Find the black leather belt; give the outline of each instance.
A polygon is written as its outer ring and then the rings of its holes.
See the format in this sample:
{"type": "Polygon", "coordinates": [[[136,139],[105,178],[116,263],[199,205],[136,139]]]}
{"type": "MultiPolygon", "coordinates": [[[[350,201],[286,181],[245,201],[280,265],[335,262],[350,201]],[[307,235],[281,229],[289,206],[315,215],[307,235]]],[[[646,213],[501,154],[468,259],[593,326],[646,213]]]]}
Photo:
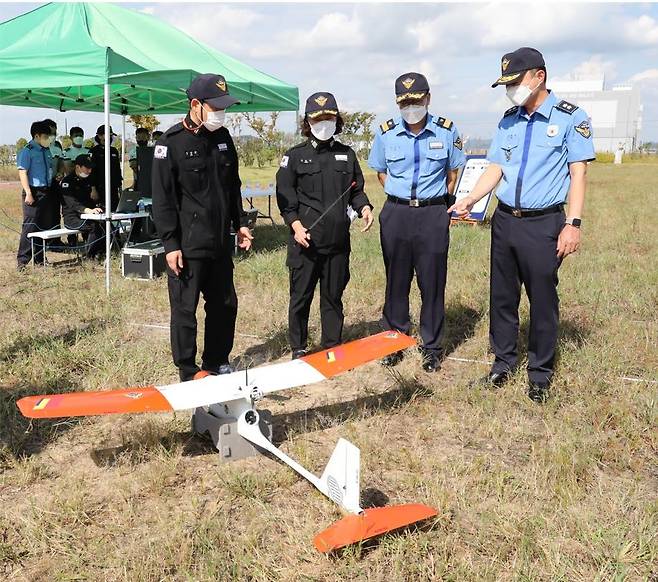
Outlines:
{"type": "Polygon", "coordinates": [[[507,205],[499,201],[498,204],[498,208],[503,212],[514,215],[516,217],[532,217],[561,212],[563,209],[564,204],[559,204],[545,208],[539,209],[518,209],[507,205]]]}
{"type": "Polygon", "coordinates": [[[398,204],[413,207],[421,207],[439,205],[446,205],[446,197],[444,196],[437,197],[425,199],[404,199],[389,195],[387,195],[387,200],[395,204],[398,204]]]}

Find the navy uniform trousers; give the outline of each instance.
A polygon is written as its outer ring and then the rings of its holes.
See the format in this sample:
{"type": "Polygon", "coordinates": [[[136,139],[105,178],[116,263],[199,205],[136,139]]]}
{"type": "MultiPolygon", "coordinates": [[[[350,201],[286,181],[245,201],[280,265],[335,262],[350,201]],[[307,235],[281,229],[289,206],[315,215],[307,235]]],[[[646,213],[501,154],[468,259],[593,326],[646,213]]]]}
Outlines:
{"type": "Polygon", "coordinates": [[[409,295],[414,272],[421,295],[420,330],[424,350],[438,354],[443,350],[440,344],[444,330],[445,310],[444,306],[449,240],[449,217],[445,203],[432,206],[414,207],[387,201],[380,214],[380,235],[387,280],[382,325],[385,329],[393,329],[406,334],[410,331],[409,295]]]}
{"type": "Polygon", "coordinates": [[[517,217],[497,209],[492,219],[490,294],[490,344],[496,358],[491,372],[504,372],[515,368],[518,360],[517,345],[519,326],[519,308],[521,285],[525,287],[530,305],[530,322],[528,352],[528,376],[530,381],[543,383],[550,380],[553,372],[559,323],[558,272],[561,261],[557,256],[557,239],[566,219],[563,211],[533,217],[517,217]]]}
{"type": "Polygon", "coordinates": [[[202,358],[204,368],[211,368],[227,363],[233,344],[238,303],[233,281],[233,264],[230,255],[218,258],[196,259],[184,258],[184,269],[177,278],[168,268],[168,287],[171,310],[171,340],[173,360],[179,371],[181,381],[190,380],[199,369],[196,363],[197,343],[197,326],[196,311],[201,293],[204,299],[205,321],[204,348],[202,358]]]}

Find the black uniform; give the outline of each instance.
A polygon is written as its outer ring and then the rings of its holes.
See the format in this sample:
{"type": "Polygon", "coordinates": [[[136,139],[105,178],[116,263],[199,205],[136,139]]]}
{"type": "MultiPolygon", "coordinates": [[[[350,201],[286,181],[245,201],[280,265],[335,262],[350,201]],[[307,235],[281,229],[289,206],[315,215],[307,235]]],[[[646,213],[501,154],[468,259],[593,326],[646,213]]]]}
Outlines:
{"type": "Polygon", "coordinates": [[[310,248],[306,249],[295,242],[292,229],[288,243],[287,265],[290,271],[289,336],[292,351],[306,349],[309,313],[316,284],[320,281],[320,301],[322,332],[321,344],[324,349],[340,344],[344,317],[343,312],[342,295],[349,280],[350,222],[347,212],[348,205],[360,214],[362,209],[370,203],[364,191],[364,179],[354,150],[333,139],[323,142],[311,139],[290,149],[283,158],[277,174],[277,202],[285,222],[288,226],[298,219],[307,229],[355,182],[351,191],[335,204],[310,232],[310,248]]]}
{"type": "Polygon", "coordinates": [[[211,370],[227,362],[233,345],[237,307],[237,298],[233,284],[232,239],[231,230],[247,225],[242,207],[237,152],[228,130],[223,127],[213,132],[202,128],[197,131],[189,129],[195,125],[188,116],[184,123],[177,123],[159,139],[155,147],[152,174],[152,195],[154,220],[166,253],[181,249],[185,268],[178,277],[168,268],[168,282],[171,311],[171,338],[173,359],[180,372],[181,380],[190,380],[199,369],[196,364],[197,308],[200,292],[204,297],[206,314],[203,368],[211,370]]]}
{"type": "MultiPolygon", "coordinates": [[[[100,202],[105,205],[105,153],[104,146],[98,143],[88,151],[94,165],[94,169],[91,176],[92,184],[95,187],[101,198],[100,202]]],[[[115,211],[119,201],[122,179],[122,175],[120,157],[117,148],[110,146],[110,160],[111,210],[115,211]]]]}
{"type": "Polygon", "coordinates": [[[63,205],[64,226],[67,228],[80,230],[85,240],[87,256],[93,257],[103,251],[104,233],[102,224],[96,221],[88,221],[81,219],[80,215],[84,212],[85,208],[94,208],[97,204],[91,197],[92,184],[90,178],[81,178],[73,171],[62,179],[58,187],[63,205]]]}

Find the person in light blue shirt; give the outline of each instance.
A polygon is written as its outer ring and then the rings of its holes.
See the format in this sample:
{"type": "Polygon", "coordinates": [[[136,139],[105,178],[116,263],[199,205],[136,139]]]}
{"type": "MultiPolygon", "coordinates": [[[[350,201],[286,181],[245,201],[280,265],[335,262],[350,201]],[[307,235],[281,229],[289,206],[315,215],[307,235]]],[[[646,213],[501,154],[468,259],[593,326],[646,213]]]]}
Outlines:
{"type": "MultiPolygon", "coordinates": [[[[400,110],[400,116],[383,123],[376,135],[367,163],[375,170],[387,196],[387,200],[380,214],[380,234],[387,279],[382,321],[383,328],[408,333],[410,328],[409,301],[410,286],[415,272],[422,299],[420,319],[420,332],[422,340],[423,369],[429,373],[439,369],[443,353],[441,343],[444,327],[444,301],[449,240],[449,217],[446,211],[449,198],[453,194],[459,169],[465,162],[462,140],[453,122],[443,117],[431,115],[428,111],[431,96],[427,79],[419,73],[411,72],[400,76],[395,83],[396,103],[400,110]]],[[[399,363],[403,353],[396,353],[384,359],[383,363],[390,366],[399,363]]]]}
{"type": "MultiPolygon", "coordinates": [[[[49,150],[50,142],[50,129],[45,122],[34,122],[31,127],[32,140],[17,154],[17,165],[22,188],[23,208],[23,222],[17,255],[18,266],[19,270],[25,267],[32,260],[31,242],[27,235],[49,226],[43,224],[43,209],[49,207],[49,199],[53,174],[52,158],[49,150]]],[[[43,254],[40,245],[34,256],[35,263],[43,263],[43,254]]]]}
{"type": "Polygon", "coordinates": [[[585,111],[573,104],[559,99],[546,88],[546,67],[542,54],[534,48],[523,47],[502,57],[500,78],[492,86],[506,85],[507,94],[514,106],[503,114],[488,154],[490,164],[470,194],[451,207],[460,216],[466,216],[478,201],[497,186],[498,206],[492,218],[490,299],[490,341],[496,359],[489,374],[477,383],[499,387],[508,380],[518,363],[517,345],[519,325],[518,311],[521,287],[525,287],[530,304],[530,323],[528,347],[528,397],[539,404],[546,400],[554,369],[559,319],[558,270],[563,258],[579,250],[580,230],[586,185],[587,163],[595,158],[590,121],[585,111]],[[568,201],[568,210],[565,215],[564,206],[568,201]]]}

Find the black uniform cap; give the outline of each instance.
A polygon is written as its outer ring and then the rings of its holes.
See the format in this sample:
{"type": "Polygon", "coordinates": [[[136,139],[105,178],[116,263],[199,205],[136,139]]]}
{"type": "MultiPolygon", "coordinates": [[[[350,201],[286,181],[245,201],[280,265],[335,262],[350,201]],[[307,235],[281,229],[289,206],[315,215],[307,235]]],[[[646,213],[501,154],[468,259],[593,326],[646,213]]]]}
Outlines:
{"type": "Polygon", "coordinates": [[[320,92],[312,94],[307,100],[305,107],[305,114],[310,118],[314,118],[324,114],[338,115],[338,108],[336,100],[333,94],[326,92],[320,92]]]}
{"type": "Polygon", "coordinates": [[[84,154],[79,154],[75,159],[75,165],[81,166],[86,168],[93,169],[95,165],[92,160],[91,156],[84,154]]]}
{"type": "Polygon", "coordinates": [[[228,87],[225,78],[221,75],[208,73],[197,76],[191,83],[186,92],[188,99],[196,99],[202,102],[206,102],[217,109],[223,110],[233,105],[240,103],[240,101],[229,94],[228,87]]]}
{"type": "MultiPolygon", "coordinates": [[[[101,125],[97,128],[96,135],[104,135],[105,131],[105,126],[103,125],[101,125]]],[[[116,136],[117,134],[113,132],[113,131],[110,125],[110,135],[112,136],[116,136]]]]}
{"type": "Polygon", "coordinates": [[[541,68],[545,68],[545,62],[543,56],[538,50],[528,47],[523,47],[504,55],[501,62],[501,75],[492,86],[505,85],[512,83],[518,79],[522,74],[531,69],[541,68]]]}
{"type": "Polygon", "coordinates": [[[419,73],[409,72],[398,77],[395,82],[396,104],[406,99],[420,99],[427,95],[430,90],[428,82],[425,76],[419,73]]]}

